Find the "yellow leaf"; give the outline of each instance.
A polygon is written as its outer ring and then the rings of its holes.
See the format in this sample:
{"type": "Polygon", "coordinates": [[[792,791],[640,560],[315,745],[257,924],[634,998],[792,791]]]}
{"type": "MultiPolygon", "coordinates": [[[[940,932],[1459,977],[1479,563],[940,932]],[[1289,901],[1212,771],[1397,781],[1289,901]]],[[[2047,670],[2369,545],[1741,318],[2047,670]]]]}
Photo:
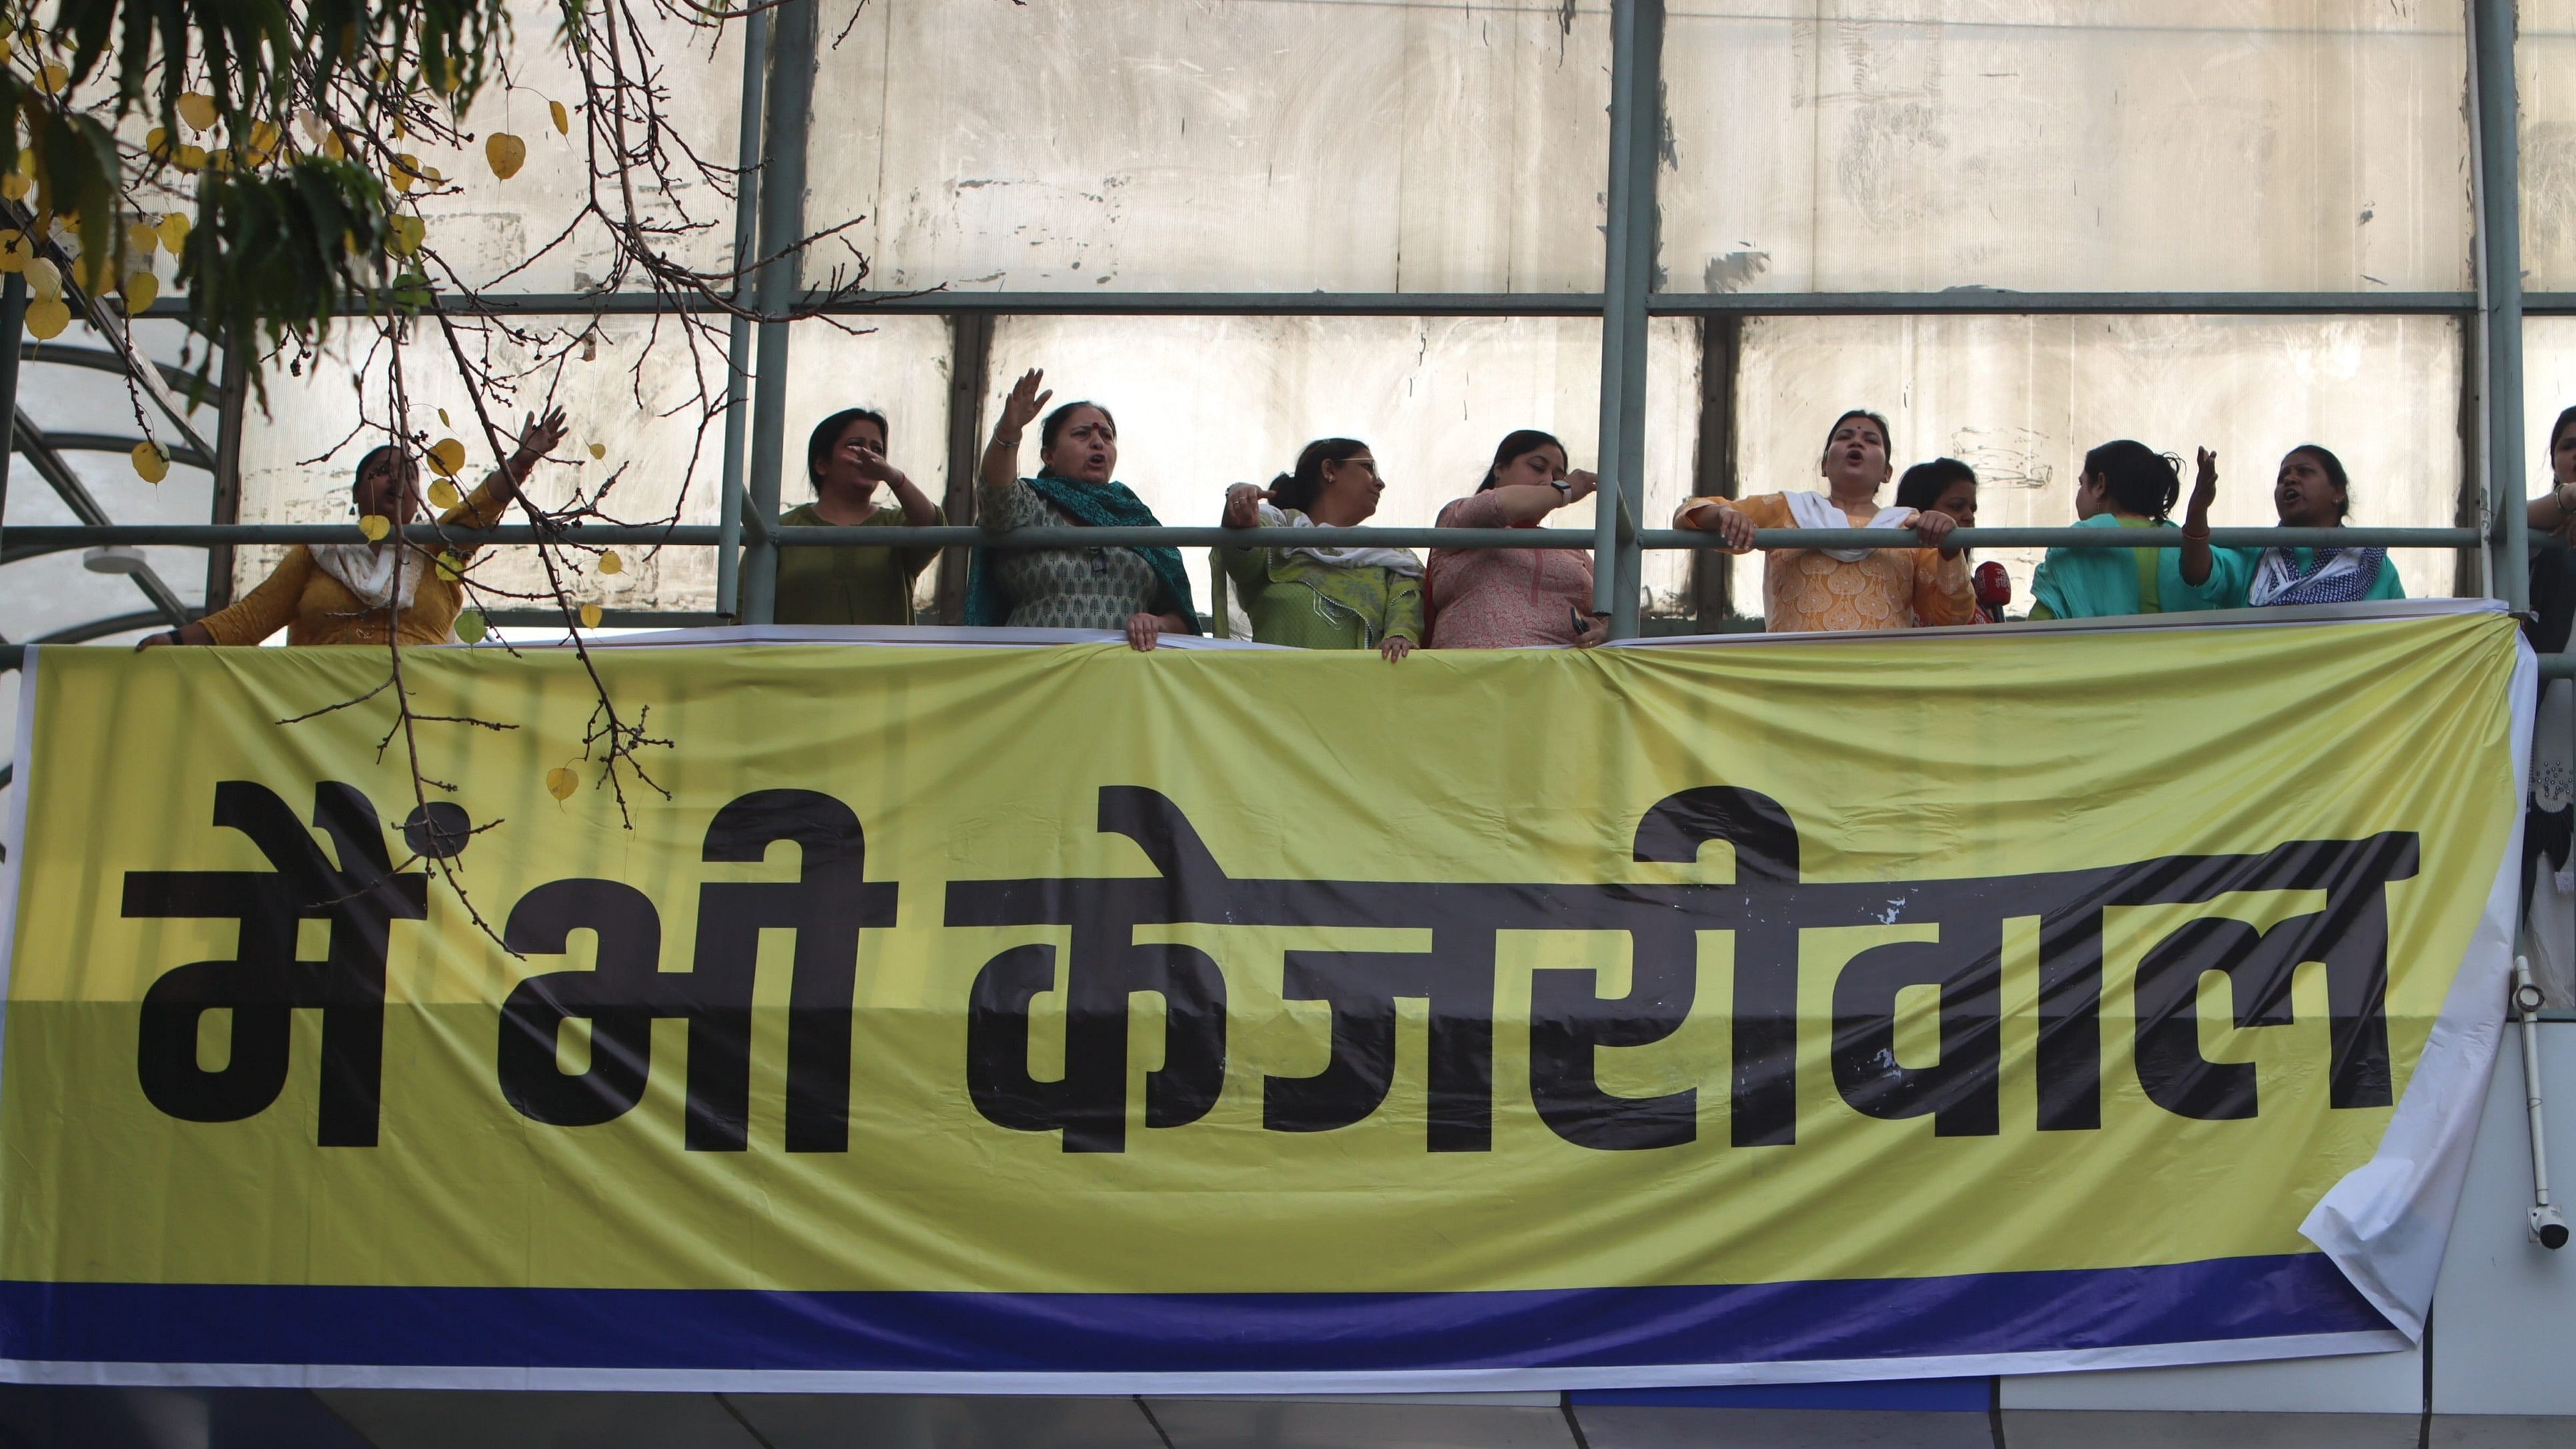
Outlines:
{"type": "Polygon", "coordinates": [[[453,625],[454,631],[461,642],[472,644],[480,642],[488,632],[487,621],[479,611],[469,610],[460,614],[453,625]]]}
{"type": "Polygon", "coordinates": [[[34,184],[29,176],[15,171],[0,176],[0,197],[12,201],[23,200],[30,192],[34,184]]]}
{"type": "Polygon", "coordinates": [[[440,407],[437,411],[438,416],[443,426],[452,426],[449,414],[446,409],[440,407]]]}
{"type": "Polygon", "coordinates": [[[454,483],[444,477],[432,482],[428,495],[433,505],[441,509],[454,508],[461,503],[461,495],[454,483]]]}
{"type": "Polygon", "coordinates": [[[547,774],[545,783],[549,794],[559,801],[566,800],[578,788],[578,781],[574,771],[566,767],[558,767],[547,774]]]}
{"type": "Polygon", "coordinates": [[[59,268],[49,259],[39,256],[30,258],[24,269],[31,292],[40,300],[60,301],[62,293],[62,280],[59,268]]]}
{"type": "Polygon", "coordinates": [[[147,154],[160,158],[166,154],[169,136],[166,128],[155,126],[147,131],[144,144],[147,154]]]}
{"type": "Polygon", "coordinates": [[[360,531],[371,542],[381,541],[390,534],[392,525],[388,519],[378,514],[367,514],[359,520],[360,531]]]}
{"type": "Polygon", "coordinates": [[[550,110],[553,123],[559,134],[569,134],[569,117],[566,107],[560,102],[550,102],[550,110]]]}
{"type": "Polygon", "coordinates": [[[444,477],[452,477],[465,465],[466,453],[464,445],[456,439],[448,438],[433,445],[428,451],[428,460],[432,469],[444,477]]]}
{"type": "Polygon", "coordinates": [[[593,443],[588,446],[588,451],[594,460],[604,459],[607,449],[603,444],[593,443]]]}
{"type": "Polygon", "coordinates": [[[25,324],[28,332],[40,340],[49,340],[61,334],[69,323],[71,314],[68,306],[57,297],[30,302],[25,313],[25,324]]]}
{"type": "Polygon", "coordinates": [[[440,553],[435,560],[436,569],[442,577],[452,580],[461,579],[463,572],[463,558],[452,550],[440,553]]]}
{"type": "Polygon", "coordinates": [[[151,224],[137,223],[128,227],[125,236],[128,251],[147,258],[158,249],[160,239],[158,231],[151,224]]]}
{"type": "Polygon", "coordinates": [[[191,129],[200,133],[210,129],[216,122],[215,102],[211,96],[200,92],[191,92],[181,96],[176,104],[179,118],[191,129]]]}
{"type": "Polygon", "coordinates": [[[0,274],[23,272],[34,255],[32,245],[24,234],[14,229],[0,230],[0,274]]]}
{"type": "Polygon", "coordinates": [[[59,63],[49,62],[41,69],[41,82],[44,89],[51,93],[60,93],[69,82],[69,70],[59,63]]]}
{"type": "Polygon", "coordinates": [[[325,135],[321,143],[321,152],[328,158],[336,160],[346,159],[346,146],[336,131],[325,135]]]}
{"type": "Polygon", "coordinates": [[[595,603],[585,603],[580,606],[579,616],[582,627],[596,629],[603,615],[600,606],[595,603]]]}
{"type": "Polygon", "coordinates": [[[183,213],[171,213],[161,218],[157,228],[163,247],[175,256],[181,252],[189,234],[191,226],[189,218],[183,213]]]}
{"type": "Polygon", "coordinates": [[[204,168],[208,164],[209,154],[203,147],[192,144],[185,144],[180,147],[174,162],[181,170],[192,171],[204,168]]]}
{"type": "Polygon", "coordinates": [[[425,236],[425,222],[418,217],[397,215],[391,219],[390,224],[392,248],[399,254],[407,256],[416,253],[425,236]]]}
{"type": "Polygon", "coordinates": [[[0,62],[4,62],[12,55],[14,47],[5,35],[0,35],[0,62]]]}
{"type": "Polygon", "coordinates": [[[157,296],[158,282],[155,274],[148,270],[138,270],[124,278],[120,289],[128,316],[138,315],[150,308],[157,296]]]}
{"type": "Polygon", "coordinates": [[[621,558],[613,549],[602,553],[597,564],[598,572],[604,575],[615,575],[621,573],[624,566],[621,558]]]}
{"type": "Polygon", "coordinates": [[[522,139],[508,132],[497,132],[488,137],[485,148],[488,164],[497,178],[504,180],[510,179],[521,169],[526,159],[527,149],[522,139]]]}
{"type": "Polygon", "coordinates": [[[99,254],[81,254],[70,258],[74,278],[84,292],[95,294],[102,290],[107,279],[108,258],[99,254]]]}
{"type": "Polygon", "coordinates": [[[166,476],[169,464],[168,454],[156,443],[148,440],[136,444],[131,451],[132,464],[137,474],[147,482],[157,484],[166,476]]]}

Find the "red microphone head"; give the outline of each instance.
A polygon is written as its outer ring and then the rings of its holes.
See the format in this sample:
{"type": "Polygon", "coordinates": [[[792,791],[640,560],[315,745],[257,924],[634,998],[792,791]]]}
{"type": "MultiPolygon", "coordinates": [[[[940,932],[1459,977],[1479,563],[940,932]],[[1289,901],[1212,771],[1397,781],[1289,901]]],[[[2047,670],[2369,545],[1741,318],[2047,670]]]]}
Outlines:
{"type": "Polygon", "coordinates": [[[2009,603],[2013,595],[2008,572],[2000,562],[1989,561],[1978,566],[1973,575],[1975,596],[1978,603],[1991,608],[1999,608],[2009,603]]]}

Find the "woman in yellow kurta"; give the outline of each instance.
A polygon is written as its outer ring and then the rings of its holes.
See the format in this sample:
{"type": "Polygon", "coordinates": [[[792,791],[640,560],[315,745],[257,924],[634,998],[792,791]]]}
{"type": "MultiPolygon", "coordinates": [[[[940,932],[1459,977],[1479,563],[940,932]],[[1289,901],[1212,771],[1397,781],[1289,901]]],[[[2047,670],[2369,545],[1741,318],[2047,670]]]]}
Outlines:
{"type": "Polygon", "coordinates": [[[1945,512],[1879,507],[1876,495],[1892,475],[1885,420],[1873,413],[1853,410],[1835,421],[1821,463],[1827,492],[1804,491],[1737,499],[1692,497],[1677,511],[1674,526],[1715,532],[1730,553],[1748,552],[1757,528],[1907,528],[1924,547],[1865,549],[1779,549],[1767,553],[1764,584],[1766,631],[1883,630],[1970,623],[1975,615],[1974,592],[1963,551],[1938,547],[1956,523],[1945,512]]]}
{"type": "MultiPolygon", "coordinates": [[[[386,644],[388,618],[402,645],[454,643],[453,625],[463,605],[459,583],[437,568],[433,549],[403,541],[398,533],[376,542],[291,547],[267,580],[232,606],[175,630],[147,637],[139,647],[167,644],[255,645],[285,626],[289,645],[386,644]]],[[[441,515],[440,524],[461,529],[489,528],[501,519],[529,470],[561,441],[566,428],[560,408],[527,420],[516,453],[460,504],[441,515]]],[[[386,445],[361,459],[353,491],[358,513],[383,517],[399,526],[411,522],[420,508],[416,467],[397,445],[386,445]]]]}

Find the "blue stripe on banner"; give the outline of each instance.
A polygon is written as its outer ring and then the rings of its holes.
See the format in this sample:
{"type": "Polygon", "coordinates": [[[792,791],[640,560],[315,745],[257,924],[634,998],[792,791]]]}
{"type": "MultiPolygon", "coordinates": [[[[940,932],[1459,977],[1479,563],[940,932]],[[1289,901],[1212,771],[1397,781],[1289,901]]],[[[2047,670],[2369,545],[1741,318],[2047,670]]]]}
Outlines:
{"type": "Polygon", "coordinates": [[[1659,1407],[1988,1413],[1993,1401],[1994,1380],[1983,1377],[1790,1384],[1773,1384],[1661,1389],[1572,1390],[1566,1396],[1577,1407],[1659,1407]]]}
{"type": "Polygon", "coordinates": [[[1606,1367],[1956,1356],[2385,1330],[2389,1325],[2320,1253],[2119,1269],[1753,1285],[1401,1294],[1129,1295],[0,1283],[0,1358],[34,1361],[568,1368],[1061,1373],[1270,1372],[1606,1367]]]}

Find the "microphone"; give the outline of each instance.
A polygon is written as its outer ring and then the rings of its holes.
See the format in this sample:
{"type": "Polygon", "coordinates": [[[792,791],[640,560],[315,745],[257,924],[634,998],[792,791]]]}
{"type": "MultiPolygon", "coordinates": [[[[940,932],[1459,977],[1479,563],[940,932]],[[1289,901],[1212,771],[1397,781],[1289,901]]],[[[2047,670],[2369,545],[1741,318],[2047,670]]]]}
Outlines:
{"type": "Polygon", "coordinates": [[[1978,566],[1973,573],[1974,594],[1979,611],[1987,622],[2002,622],[2004,608],[2012,599],[2012,591],[2008,571],[2000,562],[1989,561],[1978,566]]]}

